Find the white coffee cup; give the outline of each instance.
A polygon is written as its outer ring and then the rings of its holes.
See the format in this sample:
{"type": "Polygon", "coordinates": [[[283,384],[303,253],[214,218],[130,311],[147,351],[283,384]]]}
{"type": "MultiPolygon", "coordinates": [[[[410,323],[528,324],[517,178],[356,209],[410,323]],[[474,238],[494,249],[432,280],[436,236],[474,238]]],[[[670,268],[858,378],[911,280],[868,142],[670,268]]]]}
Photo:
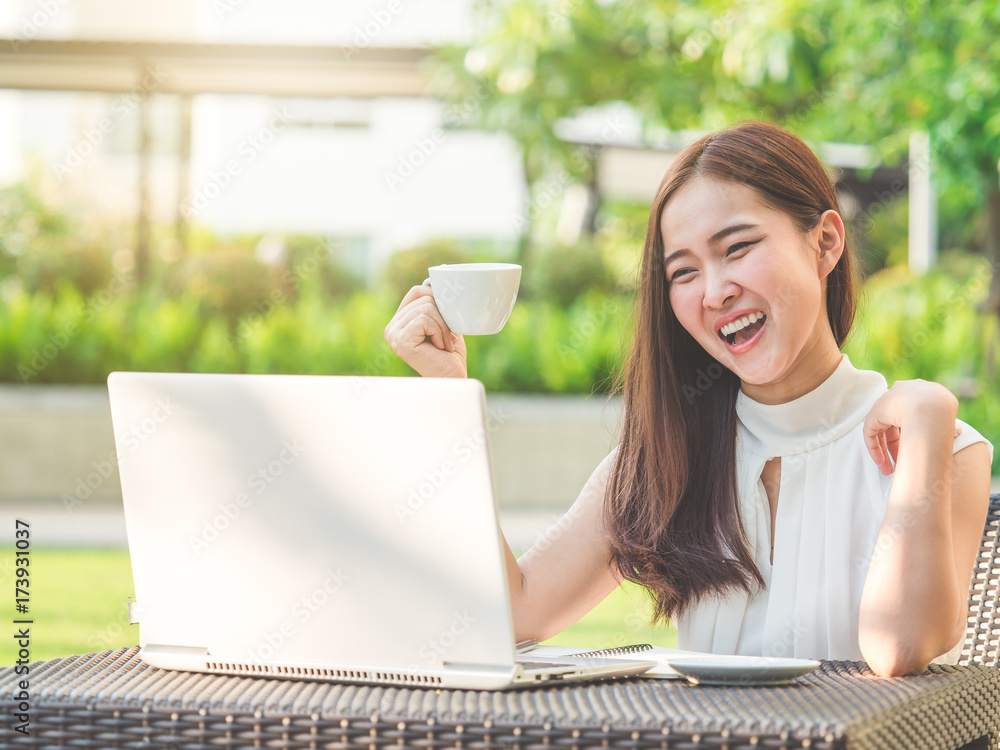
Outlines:
{"type": "Polygon", "coordinates": [[[514,306],[521,276],[521,266],[507,263],[461,263],[437,265],[428,269],[435,302],[449,328],[456,333],[464,335],[484,335],[497,333],[503,328],[514,306]]]}

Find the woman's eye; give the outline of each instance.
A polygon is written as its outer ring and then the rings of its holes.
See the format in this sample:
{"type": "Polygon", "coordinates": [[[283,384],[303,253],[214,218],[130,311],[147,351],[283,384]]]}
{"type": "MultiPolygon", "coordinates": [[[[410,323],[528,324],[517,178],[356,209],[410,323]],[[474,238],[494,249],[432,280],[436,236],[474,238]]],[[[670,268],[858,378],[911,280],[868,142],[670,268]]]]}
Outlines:
{"type": "Polygon", "coordinates": [[[684,280],[684,278],[690,276],[694,271],[694,269],[688,268],[682,268],[674,271],[669,277],[669,281],[672,283],[684,280]]]}
{"type": "Polygon", "coordinates": [[[727,253],[727,257],[738,253],[745,250],[751,246],[758,243],[761,240],[755,240],[753,241],[747,241],[736,243],[728,248],[727,253]]]}

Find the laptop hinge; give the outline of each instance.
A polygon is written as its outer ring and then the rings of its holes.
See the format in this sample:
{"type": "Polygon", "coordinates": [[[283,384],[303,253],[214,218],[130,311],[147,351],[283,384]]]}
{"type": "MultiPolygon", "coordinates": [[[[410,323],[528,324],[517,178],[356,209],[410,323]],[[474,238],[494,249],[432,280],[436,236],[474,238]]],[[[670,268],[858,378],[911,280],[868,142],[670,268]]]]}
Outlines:
{"type": "Polygon", "coordinates": [[[204,671],[205,661],[208,656],[208,649],[204,647],[174,646],[154,644],[144,644],[139,652],[139,656],[144,662],[160,668],[185,670],[204,671]]]}
{"type": "Polygon", "coordinates": [[[147,653],[156,654],[171,655],[183,657],[209,657],[209,649],[206,647],[198,647],[155,644],[146,644],[143,648],[147,653]]]}
{"type": "Polygon", "coordinates": [[[465,671],[479,673],[487,672],[499,675],[510,675],[517,666],[490,664],[461,662],[445,661],[442,666],[446,670],[452,670],[465,671]]]}

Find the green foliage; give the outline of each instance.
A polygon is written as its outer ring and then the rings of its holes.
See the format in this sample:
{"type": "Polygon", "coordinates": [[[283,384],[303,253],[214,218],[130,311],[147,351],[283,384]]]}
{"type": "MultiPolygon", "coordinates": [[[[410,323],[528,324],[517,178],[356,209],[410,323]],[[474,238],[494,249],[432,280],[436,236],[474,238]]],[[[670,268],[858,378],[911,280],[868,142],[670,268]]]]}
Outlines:
{"type": "Polygon", "coordinates": [[[318,284],[323,295],[330,300],[348,297],[365,287],[364,280],[359,273],[351,269],[343,255],[343,250],[336,242],[328,240],[317,242],[316,238],[294,236],[286,239],[285,248],[284,268],[281,273],[280,282],[283,293],[292,296],[298,294],[302,287],[318,284]]]}
{"type": "MultiPolygon", "coordinates": [[[[543,0],[483,4],[477,37],[469,47],[449,46],[439,51],[436,81],[442,94],[452,101],[457,112],[470,113],[460,122],[510,133],[522,147],[528,182],[534,182],[557,163],[585,183],[591,177],[592,162],[578,158],[580,150],[557,137],[556,121],[587,109],[627,101],[651,129],[666,127],[675,130],[718,127],[739,118],[758,116],[765,106],[782,116],[801,110],[826,85],[820,59],[831,43],[824,32],[825,19],[799,0],[762,4],[730,0],[696,3],[679,0],[654,0],[644,3],[611,3],[594,0],[554,3],[543,0]]],[[[604,138],[611,140],[622,133],[614,117],[607,117],[604,138]]]]}
{"type": "Polygon", "coordinates": [[[637,287],[644,243],[650,211],[650,204],[613,200],[605,200],[599,213],[599,224],[594,240],[600,251],[617,290],[627,292],[637,287]]]}
{"type": "Polygon", "coordinates": [[[401,299],[410,288],[423,282],[428,276],[428,268],[437,265],[470,262],[493,259],[479,258],[453,240],[436,240],[393,253],[382,272],[382,285],[389,294],[401,299]]]}
{"type": "Polygon", "coordinates": [[[583,240],[572,246],[556,244],[536,254],[533,263],[523,272],[522,287],[530,298],[551,300],[563,307],[568,307],[585,292],[608,292],[612,290],[614,282],[599,250],[593,241],[583,240]]]}
{"type": "Polygon", "coordinates": [[[17,262],[37,240],[52,238],[65,238],[70,235],[72,223],[67,215],[55,209],[46,202],[37,190],[31,189],[28,183],[21,183],[0,191],[0,277],[17,271],[17,262]]]}
{"type": "MultiPolygon", "coordinates": [[[[21,383],[102,383],[112,369],[181,371],[381,375],[411,375],[410,369],[389,350],[381,335],[398,304],[397,296],[363,291],[331,302],[317,289],[303,285],[302,293],[243,315],[233,328],[223,314],[207,315],[200,300],[189,294],[170,299],[128,292],[85,297],[69,287],[54,293],[21,293],[0,307],[0,380],[21,383]]],[[[961,396],[962,414],[1000,445],[1000,395],[997,391],[996,319],[975,311],[989,285],[990,267],[972,255],[946,259],[945,268],[914,279],[902,268],[891,268],[875,274],[864,284],[861,314],[846,348],[857,365],[881,371],[891,380],[920,377],[942,382],[961,396]]],[[[631,336],[632,298],[590,291],[565,307],[547,299],[519,300],[504,330],[495,336],[466,336],[471,374],[484,382],[490,391],[584,394],[609,391],[631,336]]]]}
{"type": "Polygon", "coordinates": [[[51,242],[34,241],[30,251],[18,258],[17,273],[27,290],[53,292],[61,285],[69,285],[88,295],[93,293],[110,282],[113,271],[109,252],[101,244],[73,238],[57,245],[51,242]]]}
{"type": "Polygon", "coordinates": [[[984,193],[998,190],[997,165],[1000,155],[1000,6],[995,0],[971,0],[965,3],[899,3],[894,0],[823,1],[817,4],[827,20],[826,34],[832,42],[821,63],[830,78],[830,85],[803,119],[813,137],[874,143],[885,160],[890,163],[906,156],[910,131],[921,129],[930,132],[934,177],[940,199],[940,221],[946,245],[977,246],[983,238],[982,223],[972,217],[982,212],[984,193]]]}
{"type": "Polygon", "coordinates": [[[855,257],[859,259],[862,274],[867,275],[888,267],[906,265],[908,258],[908,225],[909,207],[905,194],[886,203],[878,202],[873,204],[861,215],[855,217],[848,225],[849,237],[854,240],[855,257]]]}
{"type": "Polygon", "coordinates": [[[168,294],[174,299],[186,294],[199,301],[204,315],[221,314],[233,328],[239,319],[255,311],[259,311],[280,293],[272,270],[256,259],[253,254],[239,247],[222,246],[186,259],[174,266],[169,273],[166,284],[168,294]]]}
{"type": "Polygon", "coordinates": [[[149,295],[135,299],[129,295],[84,298],[72,288],[64,287],[56,294],[21,294],[0,309],[0,379],[12,382],[35,383],[102,383],[110,371],[118,369],[158,369],[172,371],[184,370],[202,338],[205,323],[197,301],[190,297],[174,300],[161,300],[149,295]]]}
{"type": "Polygon", "coordinates": [[[497,336],[466,337],[471,374],[484,382],[490,391],[588,394],[594,392],[610,392],[624,342],[629,340],[627,320],[631,304],[626,297],[607,297],[594,292],[581,297],[567,309],[551,303],[536,301],[517,303],[504,329],[497,336]]]}
{"type": "MultiPolygon", "coordinates": [[[[1000,146],[1000,4],[995,0],[899,3],[895,0],[778,0],[774,2],[658,0],[646,2],[516,0],[482,4],[476,36],[471,44],[440,49],[435,80],[441,94],[452,102],[453,125],[469,125],[506,132],[518,142],[530,187],[566,172],[583,184],[594,178],[593,152],[557,136],[560,120],[584,113],[601,124],[597,138],[602,144],[624,135],[615,107],[631,109],[641,122],[643,139],[675,146],[687,140],[687,130],[716,130],[744,119],[772,119],[809,140],[872,144],[884,162],[891,165],[906,157],[910,132],[920,128],[930,133],[935,184],[940,196],[940,224],[945,247],[975,247],[990,236],[982,209],[988,192],[1000,201],[997,168],[1000,146]]],[[[874,245],[873,268],[894,251],[891,243],[874,245]]],[[[1000,260],[999,223],[987,255],[1000,260]]]]}
{"type": "Polygon", "coordinates": [[[556,162],[585,181],[590,176],[587,162],[573,159],[574,148],[556,137],[556,120],[586,108],[615,102],[629,102],[651,125],[682,129],[754,115],[767,103],[792,112],[821,86],[819,56],[828,44],[822,32],[822,19],[810,17],[799,2],[756,4],[735,1],[694,3],[683,0],[654,0],[644,3],[611,3],[594,0],[554,3],[543,0],[483,4],[477,37],[470,47],[448,47],[441,50],[436,80],[441,91],[454,102],[456,111],[469,112],[468,123],[510,133],[523,147],[526,172],[531,183],[556,162]]]}
{"type": "MultiPolygon", "coordinates": [[[[0,380],[23,383],[102,383],[112,370],[135,370],[376,375],[405,375],[413,372],[390,351],[381,334],[399,303],[397,297],[364,291],[330,304],[320,293],[304,293],[296,300],[284,300],[250,312],[231,326],[224,314],[207,315],[201,300],[190,294],[167,300],[151,293],[140,295],[123,294],[100,302],[67,288],[54,295],[22,294],[0,309],[0,380]]],[[[607,389],[623,336],[628,300],[592,294],[583,296],[567,309],[543,301],[518,303],[503,332],[495,337],[467,337],[473,373],[495,391],[582,393],[607,389]]]]}
{"type": "Polygon", "coordinates": [[[34,179],[0,190],[0,279],[16,280],[16,285],[31,292],[40,291],[52,293],[60,286],[69,285],[89,295],[108,284],[112,278],[112,256],[116,246],[113,236],[106,228],[84,220],[76,209],[57,204],[54,198],[45,195],[34,179]]]}
{"type": "Polygon", "coordinates": [[[923,127],[933,132],[944,170],[967,182],[989,173],[996,182],[996,161],[1000,151],[1000,55],[1000,8],[995,0],[973,0],[960,4],[938,3],[913,3],[903,6],[891,0],[853,0],[823,4],[830,39],[835,40],[822,63],[833,78],[827,97],[814,111],[829,131],[852,132],[862,138],[876,140],[887,155],[903,154],[911,127],[923,127]]]}

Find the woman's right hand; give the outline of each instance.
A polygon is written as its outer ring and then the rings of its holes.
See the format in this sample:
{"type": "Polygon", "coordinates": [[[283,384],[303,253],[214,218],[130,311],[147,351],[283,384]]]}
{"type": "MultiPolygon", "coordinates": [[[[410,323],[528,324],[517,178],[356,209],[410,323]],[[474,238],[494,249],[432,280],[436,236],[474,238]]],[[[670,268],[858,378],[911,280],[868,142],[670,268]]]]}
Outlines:
{"type": "Polygon", "coordinates": [[[423,285],[412,287],[403,298],[396,312],[385,329],[385,338],[395,354],[420,374],[427,377],[467,377],[467,351],[463,337],[449,329],[436,305],[428,279],[423,285]]]}

